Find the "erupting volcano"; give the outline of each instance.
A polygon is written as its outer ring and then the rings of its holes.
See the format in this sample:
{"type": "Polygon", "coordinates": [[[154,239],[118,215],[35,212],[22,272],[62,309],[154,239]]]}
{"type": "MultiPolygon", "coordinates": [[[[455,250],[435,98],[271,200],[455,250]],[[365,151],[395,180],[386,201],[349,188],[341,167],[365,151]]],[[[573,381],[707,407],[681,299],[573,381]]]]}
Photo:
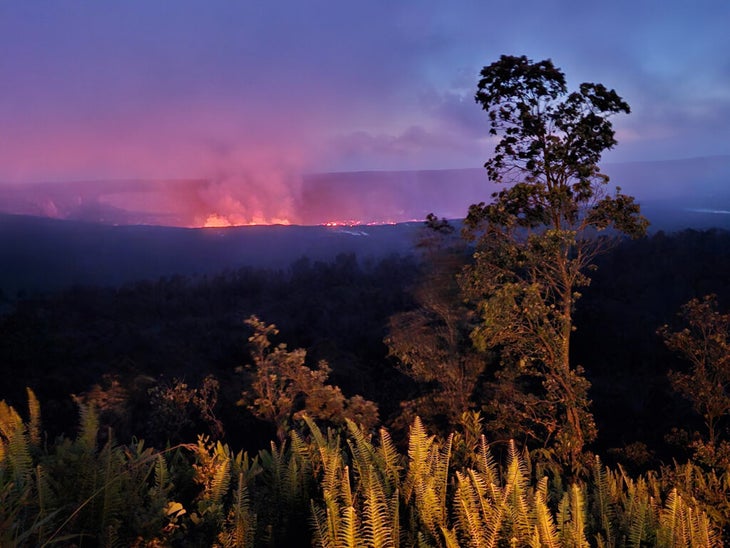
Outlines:
{"type": "MultiPolygon", "coordinates": [[[[430,213],[453,219],[464,217],[470,204],[486,201],[498,186],[488,180],[484,169],[468,169],[416,171],[378,171],[327,173],[298,176],[269,172],[255,176],[221,177],[217,179],[131,180],[0,185],[0,212],[117,225],[154,225],[193,228],[216,228],[257,225],[305,225],[350,226],[399,223],[424,219],[430,213]]],[[[606,173],[645,206],[655,205],[666,210],[728,210],[727,184],[730,168],[729,157],[713,157],[671,162],[640,162],[606,165],[606,173]]]]}
{"type": "Polygon", "coordinates": [[[260,181],[226,179],[213,181],[203,179],[163,180],[87,181],[82,182],[0,185],[0,210],[6,213],[31,215],[117,225],[141,224],[195,228],[216,228],[257,225],[312,225],[347,226],[397,223],[423,219],[430,212],[449,217],[462,217],[470,204],[481,199],[486,193],[484,171],[479,169],[440,171],[364,172],[315,174],[284,182],[275,180],[270,184],[260,181]]]}

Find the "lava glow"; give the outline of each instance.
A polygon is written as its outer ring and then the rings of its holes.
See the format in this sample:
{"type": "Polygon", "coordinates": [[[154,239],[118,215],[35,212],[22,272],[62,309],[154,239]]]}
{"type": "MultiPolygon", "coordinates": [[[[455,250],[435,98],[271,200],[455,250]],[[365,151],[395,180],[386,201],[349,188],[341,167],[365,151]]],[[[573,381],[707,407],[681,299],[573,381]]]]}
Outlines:
{"type": "Polygon", "coordinates": [[[432,210],[443,216],[456,218],[481,196],[482,169],[440,172],[352,173],[313,175],[300,179],[291,174],[272,172],[193,179],[83,181],[77,182],[0,185],[0,211],[15,214],[50,216],[56,218],[117,225],[157,225],[196,228],[218,228],[259,225],[317,225],[336,228],[388,225],[422,220],[432,210]]]}
{"type": "MultiPolygon", "coordinates": [[[[329,221],[321,223],[321,226],[330,227],[344,227],[367,226],[396,225],[399,221],[390,220],[365,222],[357,220],[341,220],[337,221],[329,221]]],[[[410,222],[408,221],[400,221],[403,222],[410,222]]]]}
{"type": "Polygon", "coordinates": [[[265,218],[261,216],[255,216],[252,218],[246,218],[238,215],[226,216],[214,213],[207,216],[203,223],[195,223],[189,228],[220,228],[240,226],[275,225],[288,225],[292,224],[287,218],[265,218]]]}

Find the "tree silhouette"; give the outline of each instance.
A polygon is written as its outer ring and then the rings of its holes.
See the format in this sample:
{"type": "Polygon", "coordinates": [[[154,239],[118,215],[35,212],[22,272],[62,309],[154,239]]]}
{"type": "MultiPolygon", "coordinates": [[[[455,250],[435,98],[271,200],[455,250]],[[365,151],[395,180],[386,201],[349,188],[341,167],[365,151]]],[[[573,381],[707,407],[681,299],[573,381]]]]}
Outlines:
{"type": "Polygon", "coordinates": [[[481,319],[471,336],[479,349],[500,349],[505,370],[502,380],[520,383],[516,390],[500,391],[509,396],[499,403],[503,414],[524,419],[523,427],[552,447],[560,461],[577,467],[584,446],[595,438],[596,432],[588,397],[589,384],[581,367],[570,364],[570,339],[573,329],[573,312],[579,288],[590,283],[586,274],[596,256],[609,247],[619,234],[644,235],[647,224],[633,199],[617,190],[611,195],[607,189],[608,178],[597,166],[603,152],[616,144],[610,116],[631,111],[618,94],[600,84],[582,83],[576,92],[568,93],[564,74],[548,60],[534,62],[523,57],[504,56],[482,70],[475,99],[489,115],[490,134],[498,138],[494,155],[485,165],[490,180],[506,186],[492,195],[492,202],[471,205],[466,221],[466,236],[476,241],[474,262],[463,278],[464,289],[477,304],[481,319]]]}

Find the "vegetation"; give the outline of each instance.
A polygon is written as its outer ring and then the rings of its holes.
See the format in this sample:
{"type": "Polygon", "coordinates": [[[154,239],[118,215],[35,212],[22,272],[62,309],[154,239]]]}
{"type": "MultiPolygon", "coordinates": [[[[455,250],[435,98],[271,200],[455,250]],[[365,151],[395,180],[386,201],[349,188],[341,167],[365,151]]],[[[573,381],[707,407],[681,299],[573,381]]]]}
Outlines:
{"type": "Polygon", "coordinates": [[[325,361],[320,361],[315,371],[305,365],[306,350],[300,349],[289,351],[283,342],[273,349],[269,337],[279,333],[275,325],[267,325],[253,315],[246,322],[254,331],[249,340],[252,346],[254,372],[250,390],[244,392],[241,404],[248,404],[249,409],[258,417],[274,423],[277,429],[277,437],[281,443],[286,439],[292,420],[305,415],[337,424],[342,423],[347,419],[354,420],[368,429],[373,428],[378,421],[377,406],[358,395],[345,399],[339,387],[325,384],[331,369],[325,361]]]}
{"type": "Polygon", "coordinates": [[[417,417],[409,430],[407,455],[398,452],[387,430],[382,427],[375,442],[370,433],[348,419],[346,429],[321,431],[314,420],[303,414],[305,424],[289,431],[289,439],[253,456],[201,437],[196,442],[161,451],[145,448],[142,441],[130,445],[98,444],[98,418],[93,407],[79,404],[81,423],[79,433],[73,441],[62,437],[46,449],[38,446],[39,412],[35,395],[30,390],[28,422],[3,401],[0,407],[0,541],[2,545],[23,546],[55,544],[149,546],[173,545],[198,546],[314,545],[319,546],[591,546],[721,546],[719,534],[699,503],[651,475],[633,480],[620,470],[607,469],[598,459],[592,465],[592,479],[563,488],[554,485],[511,443],[503,466],[496,462],[483,435],[469,451],[473,467],[454,466],[451,461],[455,435],[442,440],[428,434],[417,417]],[[305,517],[311,523],[310,536],[301,528],[305,517]]]}
{"type": "Polygon", "coordinates": [[[618,232],[636,237],[644,234],[647,224],[632,198],[620,193],[607,194],[607,178],[597,167],[602,153],[616,145],[610,116],[630,110],[617,93],[599,84],[583,83],[577,92],[568,93],[564,74],[549,61],[533,62],[524,57],[504,57],[482,70],[476,100],[489,115],[490,134],[499,137],[494,156],[485,164],[490,179],[496,183],[515,183],[492,195],[493,201],[472,206],[466,219],[467,235],[476,240],[473,265],[468,268],[464,280],[467,294],[476,302],[480,321],[471,334],[478,349],[500,349],[503,370],[497,376],[494,413],[501,422],[508,421],[555,452],[557,460],[579,471],[585,446],[595,440],[596,428],[589,407],[588,384],[582,367],[570,363],[570,348],[575,302],[580,296],[578,290],[591,282],[586,274],[598,254],[605,250],[618,232]],[[613,228],[612,237],[600,236],[607,228],[613,228]]]}

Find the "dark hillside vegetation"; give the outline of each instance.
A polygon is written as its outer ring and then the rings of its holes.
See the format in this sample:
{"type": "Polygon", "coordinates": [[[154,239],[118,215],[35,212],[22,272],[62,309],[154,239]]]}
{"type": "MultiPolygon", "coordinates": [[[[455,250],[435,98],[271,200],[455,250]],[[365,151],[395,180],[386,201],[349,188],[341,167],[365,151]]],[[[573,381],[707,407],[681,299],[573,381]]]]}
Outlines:
{"type": "Polygon", "coordinates": [[[138,225],[111,226],[79,221],[63,220],[0,213],[0,288],[7,297],[14,297],[19,291],[26,295],[60,290],[75,285],[116,287],[141,280],[156,280],[161,277],[214,275],[226,269],[236,270],[240,268],[285,269],[296,259],[305,256],[314,261],[333,261],[337,255],[355,253],[363,260],[370,258],[377,260],[390,255],[411,253],[421,223],[401,223],[397,225],[359,226],[251,226],[199,229],[138,225]]]}
{"type": "Polygon", "coordinates": [[[730,232],[712,229],[707,231],[687,230],[672,234],[658,233],[648,238],[625,242],[598,260],[592,283],[586,290],[576,309],[575,360],[585,366],[593,386],[591,393],[599,429],[598,445],[604,449],[615,448],[621,453],[625,447],[635,443],[646,444],[651,455],[665,462],[673,455],[687,458],[682,445],[666,445],[663,440],[671,430],[684,424],[695,426],[694,415],[686,402],[671,390],[666,371],[687,369],[679,356],[667,350],[656,330],[664,324],[679,325],[678,313],[682,305],[691,299],[709,294],[717,294],[721,312],[730,310],[730,232]]]}
{"type": "MultiPolygon", "coordinates": [[[[370,397],[382,393],[383,383],[398,392],[398,374],[383,361],[386,350],[383,341],[388,316],[409,305],[407,289],[418,272],[413,258],[394,256],[369,265],[361,265],[353,255],[342,255],[330,263],[300,259],[287,270],[243,269],[194,278],[175,276],[124,285],[119,288],[79,287],[14,303],[13,311],[0,318],[0,361],[9,376],[2,395],[15,403],[24,400],[24,386],[32,386],[48,406],[67,407],[67,413],[51,414],[66,422],[75,412],[68,394],[80,394],[116,378],[125,388],[144,392],[156,383],[180,379],[194,385],[210,373],[222,379],[230,394],[229,406],[235,404],[241,389],[236,367],[250,362],[246,340],[248,333],[243,321],[253,313],[279,326],[291,348],[306,347],[311,364],[323,359],[333,364],[332,379],[348,393],[361,393],[370,397]]],[[[46,421],[54,433],[63,430],[67,425],[46,421]]],[[[385,402],[385,412],[394,404],[385,402]]],[[[230,428],[231,435],[236,436],[237,428],[230,428]]]]}
{"type": "MultiPolygon", "coordinates": [[[[45,425],[52,432],[70,431],[75,409],[68,395],[84,393],[115,378],[128,389],[143,391],[176,378],[196,386],[208,373],[220,378],[230,397],[218,404],[233,407],[242,382],[234,368],[250,362],[246,340],[249,333],[243,321],[253,314],[276,325],[290,348],[306,348],[308,364],[324,359],[332,366],[331,381],[349,395],[360,394],[380,404],[382,420],[392,420],[399,411],[398,402],[408,397],[409,381],[394,368],[384,341],[390,316],[416,307],[411,291],[420,271],[415,258],[395,256],[363,265],[350,254],[329,263],[301,259],[286,270],[258,270],[249,268],[198,277],[175,276],[124,285],[119,288],[80,287],[17,301],[0,319],[0,358],[5,374],[2,398],[21,406],[28,385],[51,410],[45,425]]],[[[672,393],[665,372],[682,368],[681,360],[666,349],[656,331],[662,324],[676,322],[678,308],[694,296],[717,293],[721,310],[728,310],[730,293],[730,232],[690,230],[670,235],[661,233],[638,241],[626,241],[599,260],[594,279],[576,308],[575,361],[586,368],[599,429],[597,446],[606,450],[641,441],[659,459],[673,455],[662,439],[676,424],[693,420],[682,400],[672,393]]],[[[224,410],[225,416],[246,414],[242,408],[224,410]]],[[[246,438],[230,427],[227,435],[246,438]]]]}
{"type": "MultiPolygon", "coordinates": [[[[78,395],[83,409],[95,410],[100,419],[98,459],[118,458],[119,474],[126,474],[124,459],[154,462],[153,453],[130,454],[123,446],[105,446],[111,425],[116,444],[143,437],[146,447],[164,450],[168,443],[194,443],[200,433],[254,454],[276,436],[274,427],[238,401],[253,381],[252,372],[236,368],[253,362],[246,340],[253,332],[243,322],[253,314],[280,328],[273,343],[286,342],[289,349],[304,348],[306,366],[316,370],[321,359],[332,369],[326,382],[341,389],[346,399],[358,395],[377,404],[381,425],[389,425],[404,460],[410,423],[400,418],[401,402],[417,400],[421,389],[397,369],[384,342],[392,316],[417,309],[423,266],[413,257],[394,256],[361,264],[353,255],[341,255],[330,263],[301,259],[285,270],[241,269],[200,277],[175,276],[123,285],[119,288],[79,287],[13,302],[0,319],[0,357],[5,377],[0,398],[20,411],[27,407],[26,385],[36,391],[43,410],[42,437],[48,445],[61,433],[74,439],[79,408],[70,395],[78,395]]],[[[666,374],[670,369],[687,371],[686,363],[667,350],[656,331],[663,323],[680,326],[676,311],[692,297],[715,292],[722,312],[730,302],[730,232],[690,230],[624,242],[598,260],[598,269],[576,308],[575,361],[585,366],[598,429],[597,441],[588,449],[636,474],[686,460],[693,454],[688,442],[703,424],[688,402],[673,391],[666,374]]],[[[183,538],[214,538],[204,531],[224,530],[225,514],[204,514],[206,490],[184,476],[170,481],[188,490],[165,500],[178,502],[213,529],[200,529],[181,514],[165,514],[162,524],[180,546],[183,538]]],[[[264,509],[274,495],[264,477],[243,467],[252,512],[260,523],[280,523],[280,545],[291,545],[290,527],[308,527],[309,517],[284,525],[284,517],[264,509]]],[[[453,467],[472,466],[471,445],[484,430],[475,417],[459,422],[452,450],[453,467]]],[[[183,460],[199,464],[235,457],[235,451],[204,441],[194,451],[168,454],[166,464],[183,474],[183,460]]],[[[667,468],[655,486],[668,505],[675,474],[667,468]]],[[[719,487],[708,494],[686,483],[681,487],[703,501],[724,494],[719,487]]],[[[551,479],[550,508],[558,509],[560,478],[551,479]]],[[[314,444],[336,444],[312,438],[292,420],[290,427],[314,444]]],[[[316,482],[306,486],[310,497],[333,486],[316,482]]],[[[723,525],[728,515],[719,503],[712,519],[723,525]]],[[[507,447],[500,442],[492,445],[498,462],[506,455],[507,447]]],[[[268,470],[274,454],[262,455],[256,465],[268,470]]],[[[223,507],[235,499],[235,475],[223,507]]],[[[295,400],[293,411],[306,409],[308,399],[295,400]]],[[[721,436],[727,439],[727,424],[722,422],[721,436]]],[[[368,482],[359,472],[350,479],[368,482]]],[[[344,504],[343,493],[334,493],[334,498],[344,504]]],[[[257,529],[257,544],[266,535],[257,529]]],[[[594,534],[606,534],[594,523],[594,534]]],[[[289,452],[280,458],[300,458],[289,452]]],[[[534,491],[530,503],[539,505],[534,491]]]]}

